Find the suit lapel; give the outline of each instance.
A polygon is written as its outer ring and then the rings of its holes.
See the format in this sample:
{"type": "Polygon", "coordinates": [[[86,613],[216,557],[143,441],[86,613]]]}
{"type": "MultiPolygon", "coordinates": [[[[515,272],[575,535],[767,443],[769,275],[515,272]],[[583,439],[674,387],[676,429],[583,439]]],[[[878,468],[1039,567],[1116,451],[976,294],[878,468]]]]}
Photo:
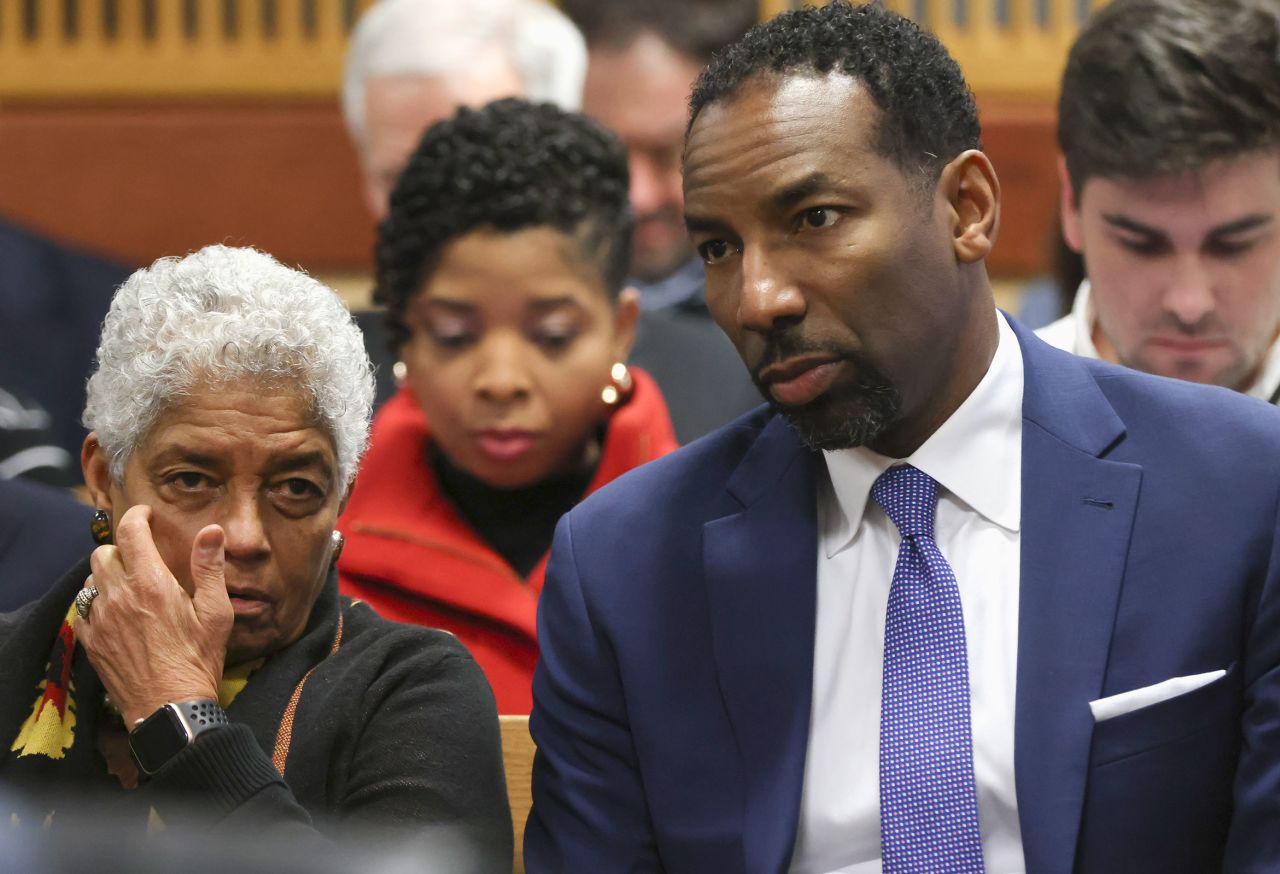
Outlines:
{"type": "Polygon", "coordinates": [[[776,417],[767,425],[729,483],[729,491],[744,509],[708,523],[704,529],[704,569],[710,604],[714,653],[725,703],[741,760],[747,794],[744,807],[743,848],[746,871],[773,874],[786,870],[794,844],[800,807],[811,709],[813,648],[815,634],[817,537],[815,476],[819,457],[804,450],[784,422],[776,417]]]}
{"type": "Polygon", "coordinates": [[[1025,362],[1020,603],[1015,730],[1015,777],[1026,869],[1059,873],[1072,871],[1086,787],[1093,720],[1087,703],[1101,694],[1142,473],[1140,466],[1106,460],[1102,456],[1124,436],[1123,425],[1081,361],[1050,349],[1019,329],[1025,362]]]}

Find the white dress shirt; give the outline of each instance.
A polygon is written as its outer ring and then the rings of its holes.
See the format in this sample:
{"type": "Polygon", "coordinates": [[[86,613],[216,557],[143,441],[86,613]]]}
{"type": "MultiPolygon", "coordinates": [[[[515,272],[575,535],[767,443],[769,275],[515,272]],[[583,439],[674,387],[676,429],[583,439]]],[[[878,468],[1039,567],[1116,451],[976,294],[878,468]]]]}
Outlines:
{"type": "MultiPolygon", "coordinates": [[[[1019,591],[1023,366],[1018,341],[1002,315],[997,315],[1000,341],[987,374],[951,417],[906,461],[932,477],[940,486],[935,531],[937,544],[955,573],[962,603],[968,657],[975,774],[986,874],[1025,871],[1014,784],[1014,728],[1019,591]]],[[[817,600],[812,712],[798,834],[790,871],[794,874],[867,874],[880,871],[879,730],[886,606],[901,537],[894,525],[868,494],[878,475],[898,461],[862,448],[824,453],[830,481],[819,486],[817,600]]]]}
{"type": "MultiPolygon", "coordinates": [[[[1093,340],[1093,333],[1096,327],[1097,317],[1091,295],[1091,286],[1088,280],[1084,280],[1079,287],[1070,313],[1058,320],[1037,330],[1037,336],[1051,345],[1087,358],[1099,359],[1100,355],[1093,340]]],[[[1280,341],[1276,341],[1267,352],[1256,380],[1244,394],[1272,403],[1276,403],[1276,397],[1280,390],[1280,341]]]]}

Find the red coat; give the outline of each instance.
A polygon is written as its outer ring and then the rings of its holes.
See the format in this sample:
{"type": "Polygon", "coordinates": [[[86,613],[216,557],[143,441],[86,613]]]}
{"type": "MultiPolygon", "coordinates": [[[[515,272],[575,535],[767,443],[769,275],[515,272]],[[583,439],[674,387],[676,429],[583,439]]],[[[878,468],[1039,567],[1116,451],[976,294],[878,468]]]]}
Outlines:
{"type": "MultiPolygon", "coordinates": [[[[531,681],[537,654],[535,619],[537,598],[543,584],[547,555],[524,580],[462,520],[442,493],[425,456],[430,430],[424,414],[408,388],[402,388],[375,416],[370,447],[338,527],[347,539],[339,564],[341,592],[370,603],[379,614],[393,620],[445,629],[457,635],[486,673],[502,714],[528,714],[532,706],[531,681]]],[[[586,492],[592,492],[631,469],[677,448],[666,405],[656,384],[646,373],[631,367],[635,387],[631,399],[610,419],[599,466],[586,492]]]]}

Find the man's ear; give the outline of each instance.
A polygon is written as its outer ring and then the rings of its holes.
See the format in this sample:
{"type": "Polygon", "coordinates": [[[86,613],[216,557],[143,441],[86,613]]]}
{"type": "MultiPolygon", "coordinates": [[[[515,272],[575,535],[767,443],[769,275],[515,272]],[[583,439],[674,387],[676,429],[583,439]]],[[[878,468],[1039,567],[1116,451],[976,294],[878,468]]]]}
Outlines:
{"type": "Polygon", "coordinates": [[[619,295],[614,306],[614,344],[615,360],[624,363],[629,359],[635,340],[637,325],[640,313],[638,289],[627,287],[619,295]]]}
{"type": "Polygon", "coordinates": [[[984,259],[990,252],[997,236],[1000,212],[1000,184],[989,158],[980,150],[967,150],[955,158],[943,170],[938,184],[951,205],[954,245],[958,261],[968,264],[976,263],[984,259]]]}
{"type": "Polygon", "coordinates": [[[1064,156],[1059,153],[1057,161],[1057,170],[1060,188],[1060,220],[1063,238],[1069,248],[1078,254],[1083,250],[1083,237],[1078,195],[1073,186],[1064,156]]]}
{"type": "Polygon", "coordinates": [[[107,454],[99,442],[95,432],[91,432],[86,437],[82,447],[81,459],[83,476],[87,492],[94,507],[112,514],[113,505],[111,493],[112,487],[109,468],[109,460],[107,454]]]}

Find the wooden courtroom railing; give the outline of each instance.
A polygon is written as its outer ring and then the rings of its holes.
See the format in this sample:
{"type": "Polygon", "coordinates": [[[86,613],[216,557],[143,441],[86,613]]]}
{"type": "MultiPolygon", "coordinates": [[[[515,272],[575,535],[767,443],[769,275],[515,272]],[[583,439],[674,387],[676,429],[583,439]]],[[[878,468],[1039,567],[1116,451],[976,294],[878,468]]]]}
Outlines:
{"type": "Polygon", "coordinates": [[[374,0],[0,0],[0,97],[182,97],[243,96],[266,97],[332,96],[338,88],[347,37],[359,15],[374,0]]]}
{"type": "Polygon", "coordinates": [[[526,822],[531,806],[531,778],[533,759],[537,748],[529,733],[529,716],[504,715],[499,717],[507,788],[513,821],[515,847],[513,874],[524,874],[523,853],[523,839],[526,822]]]}
{"type": "MultiPolygon", "coordinates": [[[[374,0],[0,0],[0,97],[96,97],[329,96],[337,91],[346,39],[357,18],[374,0]]],[[[1104,0],[886,0],[886,5],[926,24],[945,42],[961,64],[972,87],[979,93],[1053,96],[1067,50],[1084,14],[1104,0]]],[[[763,18],[796,5],[797,0],[761,0],[763,18]]]]}
{"type": "MultiPolygon", "coordinates": [[[[941,39],[960,64],[972,89],[980,95],[1012,95],[1054,98],[1067,53],[1077,31],[1090,10],[1104,5],[1107,0],[883,0],[884,5],[924,24],[941,39]]],[[[761,0],[762,15],[769,16],[801,4],[795,0],[761,0]]]]}

